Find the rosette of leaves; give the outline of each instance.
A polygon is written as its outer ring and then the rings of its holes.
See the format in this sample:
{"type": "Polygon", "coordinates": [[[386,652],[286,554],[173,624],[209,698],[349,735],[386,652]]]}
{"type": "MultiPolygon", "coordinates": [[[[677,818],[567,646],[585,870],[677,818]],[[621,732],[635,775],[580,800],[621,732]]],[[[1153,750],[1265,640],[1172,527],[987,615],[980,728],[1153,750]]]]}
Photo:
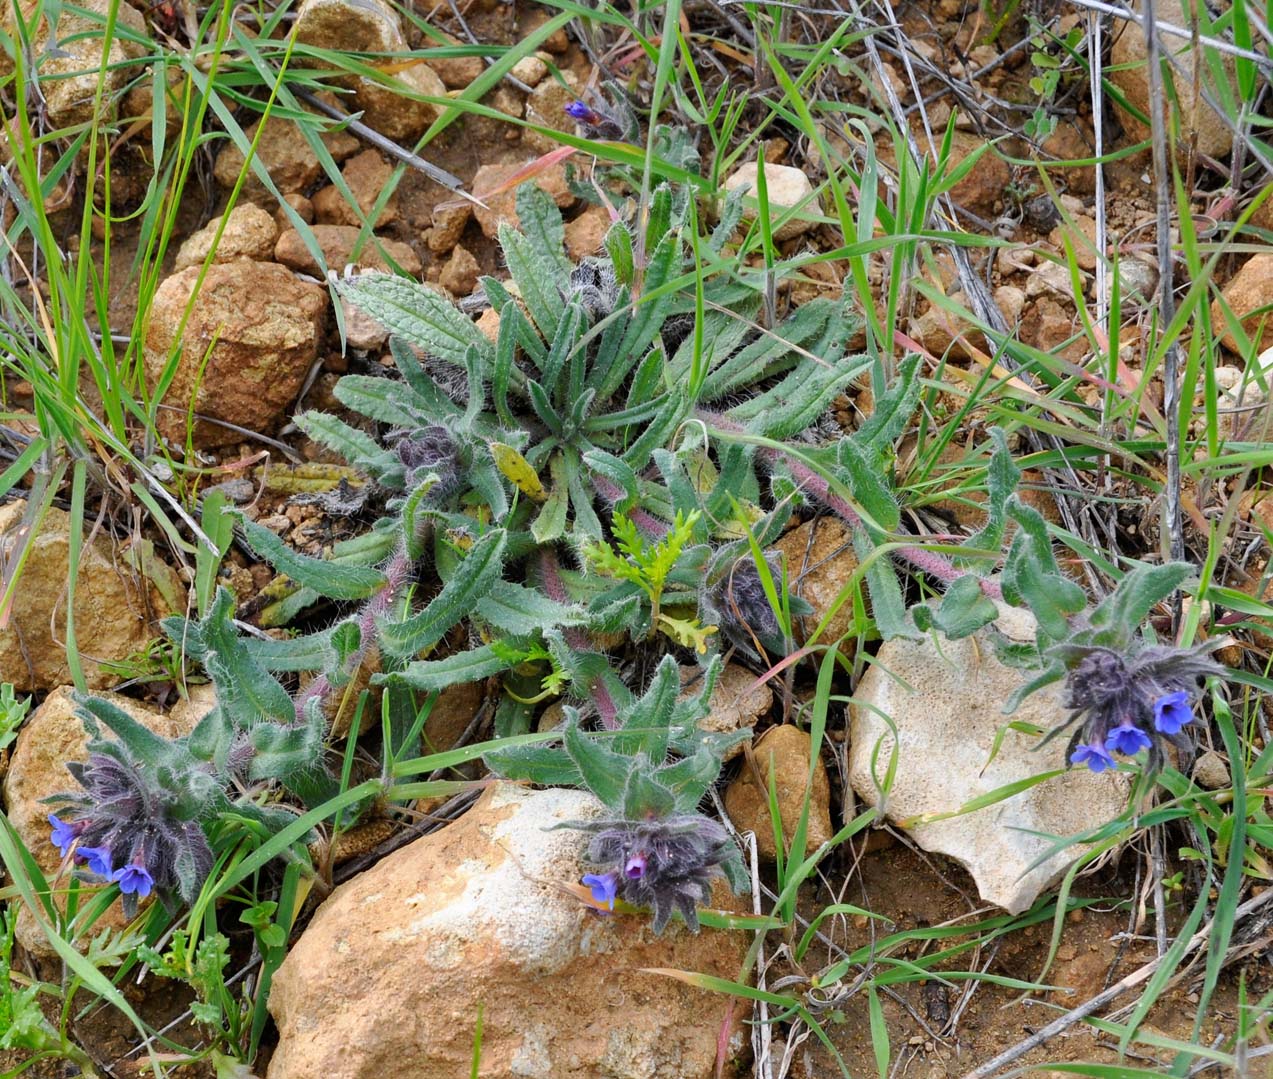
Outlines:
{"type": "Polygon", "coordinates": [[[621,898],[652,908],[655,931],[661,931],[674,911],[680,911],[691,928],[697,928],[695,904],[708,899],[711,877],[722,874],[739,893],[750,883],[740,851],[715,821],[699,813],[698,806],[719,775],[726,751],[751,737],[750,727],[730,732],[705,732],[699,728],[722,666],[718,655],[709,662],[699,692],[682,698],[679,667],[671,656],[663,658],[649,687],[639,698],[624,689],[619,704],[620,723],[614,731],[584,732],[578,710],[568,707],[560,745],[503,747],[485,754],[486,765],[497,774],[542,785],[575,787],[591,791],[609,812],[603,819],[562,824],[592,834],[589,858],[612,875],[621,898]],[[639,858],[641,873],[624,872],[634,856],[639,858]]]}

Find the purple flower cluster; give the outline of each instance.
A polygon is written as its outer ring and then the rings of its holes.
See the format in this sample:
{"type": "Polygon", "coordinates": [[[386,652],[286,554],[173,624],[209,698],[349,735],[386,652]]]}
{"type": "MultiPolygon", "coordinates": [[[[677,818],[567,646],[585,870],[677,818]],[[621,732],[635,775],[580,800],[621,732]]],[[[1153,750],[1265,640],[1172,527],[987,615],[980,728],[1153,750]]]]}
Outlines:
{"type": "Polygon", "coordinates": [[[87,829],[89,822],[85,819],[68,822],[61,819],[55,814],[49,814],[48,818],[52,827],[51,842],[57,847],[64,858],[71,855],[76,863],[87,868],[88,872],[109,882],[119,884],[122,895],[144,898],[150,895],[154,887],[154,880],[140,857],[117,869],[113,868],[111,850],[104,846],[84,846],[79,843],[81,837],[87,829]]]}
{"type": "Polygon", "coordinates": [[[1164,761],[1162,743],[1167,740],[1185,750],[1190,745],[1182,730],[1193,721],[1193,701],[1199,679],[1224,670],[1205,654],[1207,646],[1187,650],[1150,645],[1127,657],[1111,649],[1097,647],[1074,649],[1078,661],[1067,677],[1067,704],[1074,712],[1060,730],[1082,719],[1066,753],[1071,764],[1099,773],[1116,767],[1115,755],[1131,757],[1147,750],[1149,771],[1158,771],[1164,761]]]}
{"type": "Polygon", "coordinates": [[[616,899],[652,909],[654,932],[662,932],[674,911],[679,911],[690,929],[698,931],[697,905],[710,899],[712,878],[723,873],[721,866],[729,851],[729,836],[717,822],[699,815],[689,815],[639,822],[632,821],[576,822],[569,826],[595,832],[588,851],[588,860],[611,868],[603,872],[585,874],[582,879],[597,904],[613,910],[616,899]]]}
{"type": "Polygon", "coordinates": [[[51,840],[60,851],[96,877],[118,884],[130,917],[138,900],[154,892],[179,894],[186,903],[192,901],[213,863],[213,854],[198,820],[179,820],[174,793],[152,784],[116,743],[108,743],[101,752],[91,752],[87,764],[74,763],[67,766],[85,790],[83,794],[58,798],[72,811],[66,819],[50,813],[51,840]]]}

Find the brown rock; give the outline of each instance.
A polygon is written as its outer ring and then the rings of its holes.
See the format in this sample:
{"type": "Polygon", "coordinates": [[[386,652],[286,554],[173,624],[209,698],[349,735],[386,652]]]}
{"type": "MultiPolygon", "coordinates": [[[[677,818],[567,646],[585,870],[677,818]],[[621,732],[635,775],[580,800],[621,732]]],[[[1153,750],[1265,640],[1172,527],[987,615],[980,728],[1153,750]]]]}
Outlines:
{"type": "MultiPolygon", "coordinates": [[[[1191,77],[1179,73],[1164,60],[1164,69],[1170,72],[1176,94],[1163,92],[1162,105],[1168,124],[1178,115],[1180,129],[1179,146],[1185,150],[1196,135],[1198,152],[1219,159],[1227,157],[1232,145],[1232,131],[1203,100],[1201,91],[1208,91],[1214,99],[1225,100],[1237,91],[1231,86],[1217,99],[1214,78],[1206,61],[1195,65],[1190,40],[1160,35],[1163,50],[1179,58],[1183,72],[1199,71],[1201,87],[1197,90],[1191,77]],[[1169,104],[1173,100],[1179,102],[1178,108],[1169,104]]],[[[1135,23],[1124,22],[1115,30],[1111,48],[1109,74],[1110,81],[1122,91],[1129,105],[1145,116],[1150,115],[1150,94],[1146,66],[1147,49],[1143,29],[1135,23]]],[[[1155,16],[1160,21],[1187,29],[1193,25],[1197,2],[1190,2],[1188,15],[1181,0],[1155,0],[1155,16]]],[[[1131,141],[1141,141],[1150,138],[1150,128],[1129,111],[1117,106],[1131,141]]],[[[1233,83],[1234,58],[1215,53],[1223,62],[1226,81],[1233,83]]],[[[1138,12],[1144,9],[1139,0],[1131,6],[1138,12]]]]}
{"type": "MultiPolygon", "coordinates": [[[[422,270],[422,262],[411,247],[398,241],[368,237],[355,259],[354,250],[360,235],[360,229],[350,226],[317,224],[312,227],[312,233],[323,255],[327,270],[341,271],[345,265],[353,264],[361,268],[388,271],[392,269],[387,259],[392,259],[407,275],[418,276],[422,270]]],[[[317,262],[296,229],[289,229],[280,234],[273,253],[278,262],[296,271],[325,278],[325,270],[317,262]]]]}
{"type": "MultiPolygon", "coordinates": [[[[382,1079],[386,1076],[449,1077],[467,1074],[472,1059],[476,1016],[482,1012],[482,1075],[550,1079],[707,1079],[713,1072],[719,1023],[702,1020],[720,1007],[720,997],[644,970],[667,967],[735,978],[747,947],[745,934],[715,929],[692,935],[677,921],[655,938],[646,914],[600,917],[586,905],[580,885],[585,836],[553,824],[601,816],[602,807],[591,795],[561,788],[536,792],[497,783],[458,821],[409,845],[337,889],[322,906],[275,976],[269,1006],[279,1027],[279,1043],[269,1066],[269,1079],[382,1079]]],[[[745,1034],[738,1032],[727,1052],[740,1050],[745,1034]]],[[[729,900],[720,888],[713,903],[729,900]]]]}
{"type": "Polygon", "coordinates": [[[456,245],[450,259],[442,269],[440,277],[440,284],[458,298],[470,295],[476,287],[481,268],[476,259],[464,246],[456,245]]]}
{"type": "Polygon", "coordinates": [[[271,258],[279,229],[272,215],[260,207],[250,203],[242,203],[229,212],[218,242],[217,233],[226,215],[215,217],[203,228],[193,234],[181,245],[175,260],[175,269],[179,270],[204,263],[216,240],[216,248],[212,258],[213,262],[221,263],[243,258],[266,261],[271,258]]]}
{"type": "MultiPolygon", "coordinates": [[[[495,194],[487,194],[502,186],[525,167],[524,163],[507,165],[484,165],[476,172],[472,187],[475,196],[485,203],[485,207],[475,207],[474,212],[484,234],[491,239],[498,238],[498,226],[502,221],[515,229],[520,223],[516,211],[516,185],[495,194]]],[[[573,205],[575,199],[566,182],[565,165],[556,165],[539,173],[530,179],[553,197],[557,205],[564,209],[573,205]]]]}
{"type": "Polygon", "coordinates": [[[833,831],[830,819],[830,787],[827,769],[820,758],[816,761],[810,785],[811,738],[794,725],[783,724],[772,728],[755,744],[753,754],[760,773],[748,765],[727,787],[723,801],[731,821],[739,831],[752,831],[756,834],[758,853],[770,861],[776,857],[773,822],[769,811],[770,776],[775,790],[785,846],[789,846],[800,820],[807,795],[809,804],[806,851],[811,851],[832,838],[833,831]]]}
{"type": "Polygon", "coordinates": [[[446,99],[446,89],[438,75],[424,63],[420,62],[395,73],[385,83],[364,77],[359,78],[355,91],[355,103],[363,112],[363,122],[378,132],[394,140],[414,141],[438,118],[439,106],[419,98],[446,99]]]}
{"type": "MultiPolygon", "coordinates": [[[[772,707],[773,695],[768,685],[762,681],[758,684],[755,675],[740,666],[728,663],[722,670],[709,701],[709,713],[697,724],[700,730],[716,733],[731,732],[752,726],[772,707]]],[[[681,698],[685,698],[699,692],[701,669],[696,667],[681,667],[682,690],[681,698]]],[[[726,752],[724,760],[730,760],[744,751],[744,745],[740,743],[726,752]]]]}
{"type": "Polygon", "coordinates": [[[462,199],[436,205],[432,213],[432,226],[428,239],[428,245],[431,252],[436,255],[446,254],[451,251],[460,240],[465,229],[473,214],[473,205],[466,200],[462,199]]]}
{"type": "MultiPolygon", "coordinates": [[[[342,168],[342,176],[355,200],[360,215],[334,184],[323,188],[313,196],[313,209],[316,220],[321,223],[359,227],[372,212],[383,191],[390,183],[394,169],[377,151],[369,149],[350,158],[342,168]]],[[[389,197],[375,221],[374,228],[381,228],[396,221],[399,215],[399,202],[396,189],[389,197]]]]}
{"type": "MultiPolygon", "coordinates": [[[[966,360],[970,355],[969,344],[976,348],[976,338],[970,341],[969,336],[978,333],[971,325],[936,303],[930,303],[927,309],[911,322],[911,333],[934,357],[942,357],[948,354],[966,360]]],[[[956,307],[967,309],[967,301],[963,293],[956,291],[947,298],[956,307]]]]}
{"type": "MultiPolygon", "coordinates": [[[[561,71],[564,84],[555,78],[541,81],[527,99],[525,117],[528,122],[552,130],[573,134],[576,130],[576,122],[564,109],[580,97],[580,86],[578,78],[571,71],[561,71]]],[[[528,148],[537,153],[546,153],[558,148],[561,144],[550,136],[526,128],[523,132],[523,139],[528,148]]]]}
{"type": "MultiPolygon", "coordinates": [[[[784,535],[774,546],[785,556],[787,572],[793,594],[805,600],[814,610],[798,622],[796,639],[803,644],[840,596],[858,565],[848,530],[837,518],[825,517],[804,524],[784,535]]],[[[853,597],[848,595],[818,640],[832,642],[844,637],[852,624],[853,597]]],[[[842,642],[841,650],[852,650],[855,642],[850,638],[842,642]]]]}
{"type": "MultiPolygon", "coordinates": [[[[1224,301],[1236,317],[1241,320],[1244,331],[1254,343],[1254,352],[1259,353],[1273,345],[1273,254],[1258,254],[1250,257],[1222,291],[1224,301]]],[[[1214,332],[1226,348],[1238,353],[1238,343],[1230,331],[1219,300],[1211,305],[1211,318],[1214,332]]]]}
{"type": "Polygon", "coordinates": [[[586,257],[596,255],[603,251],[605,237],[611,226],[609,211],[603,206],[590,206],[577,217],[565,225],[565,244],[568,257],[573,261],[577,262],[586,257]]]}
{"type": "Polygon", "coordinates": [[[425,753],[443,752],[457,746],[463,734],[472,723],[486,696],[484,683],[463,683],[450,686],[440,692],[426,721],[424,731],[425,753]]]}
{"type": "MultiPolygon", "coordinates": [[[[1002,202],[1005,190],[1012,178],[1010,167],[991,145],[977,160],[969,173],[950,192],[956,203],[983,216],[990,216],[996,212],[996,204],[1002,202]]],[[[953,135],[951,150],[950,169],[954,169],[973,153],[986,145],[986,140],[977,134],[956,130],[953,135]]]]}
{"type": "MultiPolygon", "coordinates": [[[[281,193],[285,195],[303,191],[312,186],[322,173],[322,166],[306,140],[300,137],[292,120],[272,115],[266,125],[256,149],[256,155],[281,193]]],[[[244,156],[233,142],[229,142],[219,151],[214,164],[214,177],[222,187],[233,188],[244,165],[244,156]]],[[[326,132],[322,137],[325,146],[337,162],[342,161],[360,148],[358,141],[347,132],[326,132]]],[[[264,186],[253,169],[248,170],[244,188],[248,193],[264,191],[264,186]]],[[[250,144],[262,123],[258,121],[244,131],[250,144]]]]}
{"type": "MultiPolygon", "coordinates": [[[[121,662],[145,648],[159,633],[155,620],[172,613],[185,599],[172,581],[163,581],[163,591],[129,568],[128,552],[113,549],[109,537],[100,533],[83,544],[77,571],[73,622],[77,648],[89,689],[99,689],[115,685],[124,678],[101,667],[102,662],[121,662]],[[165,591],[178,603],[170,604],[162,597],[165,591]]],[[[0,629],[0,679],[24,691],[46,690],[71,681],[66,648],[66,599],[69,571],[70,515],[53,507],[45,515],[30,545],[6,628],[0,629]]],[[[18,499],[0,508],[0,546],[6,565],[15,557],[26,536],[19,534],[28,503],[18,499]]]]}
{"type": "MultiPolygon", "coordinates": [[[[294,401],[310,366],[317,357],[327,310],[327,294],[320,286],[298,280],[290,271],[276,264],[243,260],[209,267],[183,330],[182,321],[201,268],[190,267],[166,279],[156,292],[144,348],[146,374],[152,389],[158,382],[174,347],[180,340],[178,367],[164,401],[179,411],[160,410],[158,424],[167,437],[184,441],[187,409],[254,431],[272,431],[294,401]]],[[[197,443],[211,447],[239,441],[243,434],[215,425],[196,422],[194,434],[197,443]]]]}
{"type": "MultiPolygon", "coordinates": [[[[4,786],[8,819],[52,886],[51,898],[60,910],[65,910],[70,869],[60,873],[61,857],[51,842],[48,816],[52,809],[42,799],[81,790],[65,766],[69,762],[86,762],[88,737],[80,718],[74,713],[73,688],[65,686],[53,690],[20,731],[4,786]]],[[[153,712],[133,700],[114,694],[103,694],[105,698],[160,735],[171,738],[187,734],[193,727],[153,712]]],[[[51,959],[58,957],[32,911],[24,904],[18,904],[16,938],[27,951],[40,958],[51,959]]],[[[128,922],[117,899],[85,934],[88,939],[105,929],[121,930],[128,922]]],[[[80,909],[84,909],[97,887],[81,884],[80,909]]]]}
{"type": "MultiPolygon", "coordinates": [[[[1085,160],[1095,157],[1094,140],[1091,130],[1086,124],[1078,125],[1075,121],[1062,119],[1055,130],[1041,145],[1045,157],[1061,161],[1085,160]]],[[[1091,165],[1066,167],[1044,164],[1051,175],[1063,178],[1066,191],[1076,195],[1092,195],[1095,189],[1095,168],[1091,165]]]]}

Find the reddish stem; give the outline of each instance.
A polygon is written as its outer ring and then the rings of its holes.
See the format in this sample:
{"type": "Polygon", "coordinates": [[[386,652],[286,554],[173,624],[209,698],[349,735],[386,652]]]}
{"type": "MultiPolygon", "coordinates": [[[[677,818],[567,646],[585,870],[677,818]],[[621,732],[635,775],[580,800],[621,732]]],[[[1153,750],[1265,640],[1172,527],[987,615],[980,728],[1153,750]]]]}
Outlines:
{"type": "MultiPolygon", "coordinates": [[[[843,519],[854,529],[862,527],[861,517],[847,500],[833,492],[827,480],[793,455],[771,447],[761,447],[759,453],[769,461],[784,460],[792,474],[801,487],[843,519]]],[[[955,566],[950,560],[935,552],[908,545],[898,549],[894,553],[920,571],[948,585],[970,573],[955,566]]],[[[700,413],[700,417],[713,426],[734,433],[744,432],[742,427],[716,414],[700,413]]],[[[984,595],[995,600],[1002,600],[1002,589],[998,582],[978,577],[979,586],[984,595]]]]}

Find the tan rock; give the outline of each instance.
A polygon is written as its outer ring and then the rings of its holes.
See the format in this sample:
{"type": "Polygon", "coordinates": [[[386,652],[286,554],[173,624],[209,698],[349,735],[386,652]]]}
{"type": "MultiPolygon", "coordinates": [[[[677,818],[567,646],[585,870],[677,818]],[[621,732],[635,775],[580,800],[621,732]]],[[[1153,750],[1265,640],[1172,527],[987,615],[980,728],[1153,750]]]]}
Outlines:
{"type": "MultiPolygon", "coordinates": [[[[928,307],[921,315],[911,320],[911,333],[935,358],[951,355],[965,360],[970,356],[969,345],[977,347],[979,335],[973,326],[945,308],[931,301],[928,307]]],[[[968,302],[963,292],[957,290],[948,297],[950,303],[958,308],[967,310],[968,302]]]]}
{"type": "MultiPolygon", "coordinates": [[[[315,213],[312,201],[305,196],[295,193],[283,195],[283,200],[300,218],[305,224],[312,224],[315,219],[315,213]]],[[[280,205],[275,211],[274,217],[279,230],[293,227],[292,221],[280,205]]]]}
{"type": "Polygon", "coordinates": [[[467,225],[473,214],[473,205],[466,200],[461,199],[436,205],[432,213],[432,226],[428,239],[428,245],[431,252],[436,255],[446,254],[451,251],[460,240],[467,225]]]}
{"type": "Polygon", "coordinates": [[[1067,239],[1075,259],[1080,268],[1089,272],[1095,270],[1097,262],[1097,252],[1096,243],[1097,229],[1096,222],[1089,216],[1077,216],[1072,225],[1063,223],[1052,230],[1048,240],[1061,252],[1065,252],[1067,239]]]}
{"type": "Polygon", "coordinates": [[[382,323],[368,315],[359,307],[352,303],[342,295],[340,299],[344,326],[345,342],[348,347],[364,351],[376,350],[385,345],[388,339],[389,333],[382,323]]]}
{"type": "MultiPolygon", "coordinates": [[[[754,674],[742,667],[728,663],[722,670],[709,701],[709,713],[698,724],[699,729],[714,733],[726,733],[753,726],[772,707],[773,693],[764,681],[758,683],[754,674]]],[[[696,667],[681,667],[682,699],[698,692],[702,670],[696,667]]],[[[730,760],[744,751],[744,745],[740,743],[727,751],[724,760],[730,760]]]]}
{"type": "MultiPolygon", "coordinates": [[[[542,81],[536,86],[526,101],[525,117],[528,122],[550,130],[574,134],[576,130],[576,122],[564,109],[580,97],[580,82],[572,71],[561,71],[561,77],[565,84],[555,78],[542,81]]],[[[523,140],[529,149],[539,154],[547,153],[563,145],[552,137],[527,128],[523,133],[523,140]]]]}
{"type": "Polygon", "coordinates": [[[186,240],[179,249],[174,263],[176,271],[202,264],[217,241],[212,261],[221,263],[243,258],[266,261],[271,258],[279,229],[272,215],[260,207],[250,203],[244,203],[235,207],[229,214],[216,217],[186,240]],[[218,242],[217,233],[224,218],[225,224],[218,242]]]}
{"type": "Polygon", "coordinates": [[[442,269],[440,277],[440,284],[458,298],[470,295],[476,287],[480,271],[480,267],[474,255],[462,246],[458,245],[453,250],[451,257],[442,269]]]}
{"type": "MultiPolygon", "coordinates": [[[[81,719],[74,713],[73,688],[66,686],[55,689],[33,713],[19,733],[3,788],[9,821],[53,887],[51,898],[58,908],[65,911],[70,869],[58,875],[62,857],[50,841],[49,813],[54,809],[41,801],[52,796],[81,790],[65,765],[88,760],[88,738],[81,719]]],[[[160,735],[172,738],[189,733],[193,726],[160,715],[121,695],[103,694],[105,698],[160,735]]],[[[27,904],[19,904],[15,938],[28,952],[44,960],[58,957],[27,904]]],[[[86,933],[86,940],[107,929],[119,930],[128,924],[117,899],[86,933]]],[[[96,887],[81,884],[80,909],[84,909],[96,887]]]]}
{"type": "MultiPolygon", "coordinates": [[[[352,226],[315,224],[311,230],[324,258],[326,269],[341,272],[345,266],[351,264],[362,268],[387,271],[392,269],[387,259],[392,259],[403,272],[417,277],[423,269],[420,259],[409,245],[398,241],[369,237],[355,258],[354,252],[361,230],[352,226]]],[[[324,268],[320,267],[299,233],[294,229],[287,229],[281,233],[274,249],[274,258],[280,263],[298,272],[320,277],[325,277],[324,268]]]]}
{"type": "MultiPolygon", "coordinates": [[[[813,186],[807,175],[798,168],[766,163],[765,178],[771,222],[774,226],[773,236],[776,241],[782,242],[803,234],[814,227],[815,223],[806,219],[812,215],[821,215],[823,209],[814,194],[813,186]],[[800,207],[799,215],[778,225],[779,216],[796,207],[800,207]]],[[[756,220],[758,210],[757,202],[759,167],[757,162],[751,161],[741,165],[725,180],[724,189],[728,192],[744,186],[749,190],[744,202],[743,218],[746,222],[756,220]]]]}
{"type": "MultiPolygon", "coordinates": [[[[1255,343],[1255,352],[1259,353],[1273,345],[1273,254],[1257,254],[1250,257],[1222,291],[1223,298],[1233,315],[1239,319],[1247,336],[1255,343]]],[[[1239,351],[1237,340],[1230,330],[1219,300],[1212,303],[1211,316],[1213,330],[1224,346],[1234,352],[1239,351]]]]}
{"type": "MultiPolygon", "coordinates": [[[[812,614],[798,620],[796,639],[803,644],[840,596],[858,565],[849,532],[837,518],[825,517],[804,524],[784,535],[774,546],[785,556],[787,573],[793,594],[805,600],[813,609],[812,614]]],[[[852,624],[853,597],[849,594],[818,641],[825,643],[836,641],[845,635],[852,624]]],[[[851,651],[855,646],[851,637],[841,643],[841,649],[851,651]]]]}
{"type": "Polygon", "coordinates": [[[1009,328],[1015,327],[1019,322],[1025,307],[1026,295],[1022,289],[1009,285],[1004,285],[995,289],[993,296],[994,301],[1003,316],[1009,328]]]}
{"type": "MultiPolygon", "coordinates": [[[[1032,675],[1001,663],[989,629],[960,640],[896,639],[886,642],[859,683],[850,706],[849,774],[853,789],[870,806],[881,804],[880,783],[896,751],[896,770],[883,807],[890,820],[908,829],[921,848],[954,858],[972,874],[983,900],[1019,914],[1059,878],[1083,850],[1071,847],[1030,868],[1051,849],[1051,836],[1071,836],[1108,822],[1124,810],[1129,786],[1124,775],[1075,769],[973,812],[920,824],[924,816],[956,812],[970,800],[1051,769],[1066,768],[1066,738],[1057,738],[1040,748],[1036,737],[1005,727],[1010,721],[1049,730],[1066,714],[1060,682],[1029,695],[1011,717],[1002,714],[1002,705],[1032,675]]],[[[1001,605],[997,627],[1010,641],[1034,643],[1036,627],[1031,614],[1001,605]]]]}
{"type": "MultiPolygon", "coordinates": [[[[518,163],[509,165],[482,165],[475,174],[472,187],[474,195],[484,202],[485,206],[474,208],[474,213],[483,232],[489,239],[498,238],[498,225],[503,222],[515,229],[519,224],[516,208],[516,184],[496,194],[489,193],[501,188],[529,163],[518,163]]],[[[573,205],[576,199],[566,183],[565,165],[557,165],[540,172],[529,179],[552,196],[558,207],[565,209],[573,205]]]]}
{"type": "MultiPolygon", "coordinates": [[[[256,156],[282,195],[306,191],[322,176],[323,167],[307,141],[299,136],[293,120],[271,115],[257,144],[256,156]]],[[[216,156],[213,170],[215,179],[223,188],[233,188],[244,166],[244,156],[234,142],[227,142],[216,156]]],[[[335,161],[342,161],[358,150],[359,142],[345,131],[325,133],[321,138],[335,161]]],[[[249,169],[244,186],[246,193],[264,192],[264,186],[253,169],[249,169]]],[[[262,124],[259,120],[246,129],[244,134],[251,144],[262,124]]]]}
{"type": "MultiPolygon", "coordinates": [[[[122,31],[145,38],[149,36],[144,18],[137,9],[125,1],[112,6],[110,0],[88,0],[75,6],[92,15],[69,10],[61,12],[57,26],[58,41],[55,49],[49,50],[50,24],[45,13],[32,25],[38,6],[33,0],[21,0],[22,21],[32,28],[32,56],[40,55],[39,78],[49,128],[66,128],[94,122],[94,102],[101,100],[96,117],[99,123],[114,120],[120,93],[135,73],[127,64],[146,55],[146,46],[122,31]],[[108,47],[104,48],[107,15],[115,6],[115,33],[108,47]],[[101,97],[97,98],[100,81],[101,97]]],[[[16,35],[16,7],[11,0],[3,5],[0,27],[12,37],[16,35]]],[[[15,68],[7,52],[0,48],[0,76],[11,74],[15,68]]]]}
{"type": "Polygon", "coordinates": [[[1198,757],[1192,768],[1192,776],[1199,786],[1209,790],[1217,790],[1226,788],[1232,785],[1232,777],[1226,760],[1221,754],[1209,749],[1198,757]]]}
{"type": "Polygon", "coordinates": [[[540,55],[532,54],[524,57],[515,64],[510,71],[511,75],[523,83],[533,88],[537,87],[548,73],[548,65],[540,55]]]}
{"type": "MultiPolygon", "coordinates": [[[[702,1020],[721,1006],[720,998],[644,969],[671,968],[736,978],[748,941],[742,933],[707,929],[693,936],[677,921],[655,938],[647,915],[600,916],[579,897],[585,836],[553,824],[597,817],[603,809],[590,794],[558,788],[536,792],[497,783],[458,821],[410,844],[336,890],[322,906],[275,976],[269,1006],[279,1027],[279,1043],[269,1066],[269,1079],[382,1079],[386,1076],[449,1077],[469,1073],[476,1017],[482,1012],[482,1075],[550,1079],[708,1079],[713,1072],[719,1023],[702,1020]]],[[[745,1036],[740,1030],[726,1052],[737,1053],[745,1036]]]]}
{"type": "Polygon", "coordinates": [[[568,257],[573,261],[577,262],[587,257],[599,254],[603,251],[605,237],[611,226],[609,211],[603,206],[590,206],[577,217],[565,225],[565,244],[568,257]]]}
{"type": "Polygon", "coordinates": [[[405,52],[408,48],[399,16],[390,5],[382,0],[303,0],[297,12],[293,32],[297,41],[336,53],[363,52],[391,54],[405,52]]]}
{"type": "MultiPolygon", "coordinates": [[[[428,64],[439,76],[448,89],[465,89],[485,71],[486,66],[481,56],[429,57],[428,64]]],[[[451,46],[459,46],[464,44],[451,35],[442,34],[451,46]]],[[[430,41],[428,46],[433,47],[435,43],[430,41]]]]}
{"type": "Polygon", "coordinates": [[[827,770],[820,757],[815,764],[810,784],[811,739],[808,734],[793,725],[783,724],[770,728],[754,746],[753,755],[760,774],[748,765],[727,787],[724,798],[725,807],[736,830],[755,832],[759,856],[769,860],[775,859],[776,853],[773,824],[769,809],[769,787],[771,780],[775,790],[785,847],[789,847],[808,799],[807,851],[812,851],[833,836],[830,818],[830,786],[827,770]]]}
{"type": "MultiPolygon", "coordinates": [[[[1180,130],[1179,145],[1183,151],[1196,135],[1198,152],[1219,159],[1226,159],[1232,146],[1232,132],[1203,99],[1190,74],[1198,70],[1202,90],[1210,93],[1214,99],[1225,100],[1237,92],[1232,85],[1217,99],[1214,76],[1206,61],[1195,64],[1190,39],[1160,35],[1162,52],[1179,58],[1181,72],[1165,62],[1163,67],[1170,72],[1176,93],[1163,93],[1162,106],[1169,124],[1174,113],[1178,114],[1180,130]],[[1169,104],[1173,100],[1180,103],[1178,109],[1169,104]]],[[[1146,67],[1147,48],[1143,28],[1127,20],[1114,30],[1108,73],[1109,80],[1121,90],[1129,105],[1146,117],[1150,114],[1150,93],[1146,67]]],[[[1187,29],[1193,25],[1197,2],[1190,2],[1188,15],[1181,0],[1155,0],[1155,16],[1157,20],[1187,29]]],[[[1116,104],[1131,141],[1141,141],[1150,138],[1150,127],[1127,110],[1116,104]]],[[[1234,58],[1215,53],[1224,65],[1226,82],[1233,83],[1234,58]]],[[[1136,13],[1144,9],[1138,0],[1131,6],[1136,13]]]]}
{"type": "MultiPolygon", "coordinates": [[[[73,624],[77,648],[89,689],[99,689],[115,685],[124,678],[101,667],[102,662],[121,662],[144,649],[160,632],[154,621],[175,611],[159,589],[129,568],[127,553],[113,549],[109,537],[100,533],[83,544],[77,569],[73,624]]],[[[66,648],[66,598],[69,573],[70,515],[53,507],[46,514],[30,546],[14,598],[7,627],[0,629],[0,679],[24,691],[46,690],[71,681],[66,648]]],[[[0,508],[0,547],[7,565],[26,537],[19,534],[28,503],[17,500],[0,508]]],[[[172,594],[171,582],[166,581],[164,590],[172,594]]]]}
{"type": "MultiPolygon", "coordinates": [[[[210,266],[183,329],[182,319],[202,268],[192,266],[166,279],[156,291],[144,347],[146,374],[152,390],[157,384],[175,346],[180,342],[176,372],[164,401],[178,411],[159,410],[159,426],[168,438],[184,441],[187,409],[254,431],[273,431],[295,399],[311,364],[317,357],[329,303],[324,288],[298,280],[287,268],[271,263],[242,260],[210,266]]],[[[222,427],[195,421],[195,442],[208,447],[241,441],[242,434],[222,427]]]]}
{"type": "MultiPolygon", "coordinates": [[[[369,149],[350,158],[342,167],[342,177],[354,198],[361,217],[337,186],[330,185],[319,190],[313,197],[314,218],[320,223],[359,227],[364,219],[370,216],[382,192],[390,184],[394,169],[378,151],[369,149]]],[[[399,218],[399,200],[396,190],[390,196],[374,222],[374,228],[383,228],[399,218]]]]}
{"type": "Polygon", "coordinates": [[[487,308],[479,317],[476,322],[476,326],[489,341],[495,344],[498,340],[500,321],[499,313],[492,308],[487,308]]]}
{"type": "Polygon", "coordinates": [[[394,140],[414,141],[438,118],[439,105],[419,98],[446,99],[446,88],[437,74],[422,61],[395,73],[385,83],[364,77],[359,78],[355,91],[355,102],[363,114],[362,121],[378,132],[394,140]]]}

